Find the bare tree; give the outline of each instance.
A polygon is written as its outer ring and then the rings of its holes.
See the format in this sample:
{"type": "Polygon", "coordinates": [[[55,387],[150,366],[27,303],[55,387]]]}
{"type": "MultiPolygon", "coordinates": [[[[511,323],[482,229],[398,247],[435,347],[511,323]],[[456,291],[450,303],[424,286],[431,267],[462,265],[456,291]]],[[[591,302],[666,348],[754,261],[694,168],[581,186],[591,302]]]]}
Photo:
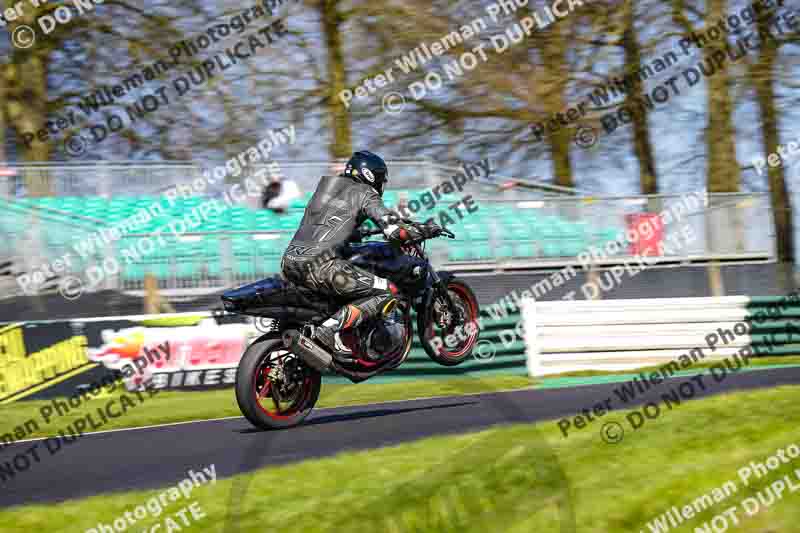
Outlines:
{"type": "MultiPolygon", "coordinates": [[[[706,129],[707,169],[706,179],[708,192],[737,192],[741,181],[740,170],[736,157],[735,142],[736,137],[733,122],[733,103],[729,88],[731,82],[728,64],[723,61],[714,68],[714,61],[711,56],[717,49],[709,46],[703,48],[704,58],[710,73],[706,75],[707,85],[707,96],[708,122],[706,129]]],[[[673,18],[685,34],[702,31],[688,19],[687,13],[692,13],[704,18],[709,26],[727,16],[727,0],[707,0],[705,14],[701,13],[696,7],[687,5],[686,0],[673,0],[673,18]]]]}
{"type": "MultiPolygon", "coordinates": [[[[776,75],[777,63],[780,46],[793,42],[795,39],[776,37],[772,43],[762,36],[771,35],[771,24],[775,17],[775,10],[759,15],[756,26],[760,41],[757,59],[751,64],[750,77],[756,90],[757,102],[761,117],[761,136],[764,149],[767,154],[776,153],[780,142],[777,98],[775,93],[777,84],[776,75]]],[[[787,187],[784,165],[768,165],[767,169],[769,189],[771,194],[771,204],[776,233],[778,260],[789,262],[794,261],[794,237],[791,201],[787,187]]]]}

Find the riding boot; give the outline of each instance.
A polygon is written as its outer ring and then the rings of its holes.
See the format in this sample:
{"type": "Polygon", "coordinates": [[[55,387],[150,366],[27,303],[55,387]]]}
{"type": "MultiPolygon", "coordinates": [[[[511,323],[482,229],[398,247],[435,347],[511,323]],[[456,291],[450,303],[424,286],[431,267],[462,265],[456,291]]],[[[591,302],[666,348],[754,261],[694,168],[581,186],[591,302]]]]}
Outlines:
{"type": "Polygon", "coordinates": [[[395,297],[381,295],[368,297],[345,306],[315,330],[314,338],[324,345],[334,355],[342,357],[352,357],[352,350],[342,342],[340,335],[344,330],[355,328],[367,320],[390,312],[396,302],[395,297]]]}

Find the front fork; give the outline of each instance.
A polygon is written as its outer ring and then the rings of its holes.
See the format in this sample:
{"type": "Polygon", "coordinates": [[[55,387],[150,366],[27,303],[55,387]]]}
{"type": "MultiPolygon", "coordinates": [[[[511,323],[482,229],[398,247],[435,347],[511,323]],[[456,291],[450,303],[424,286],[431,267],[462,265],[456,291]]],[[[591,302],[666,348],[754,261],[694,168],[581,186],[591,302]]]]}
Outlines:
{"type": "Polygon", "coordinates": [[[455,305],[450,296],[447,286],[447,281],[441,278],[436,270],[430,269],[432,282],[431,289],[433,292],[433,297],[430,302],[438,312],[439,310],[435,305],[443,300],[447,306],[451,318],[445,326],[448,330],[452,327],[453,323],[459,324],[464,320],[460,308],[455,305]]]}

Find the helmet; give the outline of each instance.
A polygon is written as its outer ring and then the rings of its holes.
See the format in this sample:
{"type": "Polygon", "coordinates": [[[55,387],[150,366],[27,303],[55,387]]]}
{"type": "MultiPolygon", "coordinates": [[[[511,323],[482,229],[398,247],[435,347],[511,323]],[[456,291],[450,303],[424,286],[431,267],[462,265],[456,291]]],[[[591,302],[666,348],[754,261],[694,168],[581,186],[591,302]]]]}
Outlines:
{"type": "Polygon", "coordinates": [[[382,158],[372,152],[366,151],[359,151],[354,153],[347,163],[343,172],[343,175],[352,177],[358,181],[366,184],[372,187],[382,196],[384,187],[388,177],[388,170],[386,165],[382,158]]]}

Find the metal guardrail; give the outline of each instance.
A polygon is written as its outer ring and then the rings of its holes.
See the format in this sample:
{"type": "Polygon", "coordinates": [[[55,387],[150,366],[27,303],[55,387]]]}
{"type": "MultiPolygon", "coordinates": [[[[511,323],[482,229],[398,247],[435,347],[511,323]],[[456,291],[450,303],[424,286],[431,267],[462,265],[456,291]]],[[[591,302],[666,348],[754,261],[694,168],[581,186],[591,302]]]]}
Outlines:
{"type": "MultiPolygon", "coordinates": [[[[665,225],[664,239],[669,240],[674,233],[681,231],[681,225],[688,224],[696,237],[679,255],[701,257],[710,259],[717,258],[754,257],[775,258],[775,235],[769,193],[715,193],[703,195],[705,201],[678,223],[665,225]]],[[[627,228],[626,216],[641,213],[658,213],[679,206],[685,196],[680,194],[662,194],[609,197],[582,196],[576,197],[549,197],[524,204],[541,216],[556,216],[566,220],[586,222],[590,227],[609,226],[627,228]]]]}
{"type": "MultiPolygon", "coordinates": [[[[497,211],[496,207],[505,206],[519,214],[518,223],[525,225],[527,220],[557,219],[565,224],[580,227],[588,236],[580,246],[601,248],[608,238],[597,233],[598,228],[625,230],[629,223],[627,215],[661,212],[682,201],[683,195],[595,197],[583,191],[566,189],[533,180],[522,180],[494,173],[487,180],[484,176],[468,183],[460,195],[473,194],[484,213],[497,211]],[[508,180],[525,181],[526,187],[499,191],[497,185],[508,180]]],[[[774,230],[768,193],[706,194],[702,207],[685,218],[696,238],[675,253],[656,258],[653,262],[666,265],[714,261],[737,262],[773,261],[775,257],[774,230]]],[[[206,247],[206,255],[219,258],[184,275],[183,256],[168,246],[142,268],[157,271],[162,289],[200,288],[214,290],[239,282],[253,281],[276,272],[276,259],[293,231],[277,231],[185,233],[182,237],[206,239],[214,236],[213,243],[206,247]],[[232,239],[243,234],[256,239],[272,239],[276,244],[270,255],[242,257],[233,252],[232,239]]],[[[106,196],[123,190],[127,195],[158,195],[167,189],[201,176],[200,165],[138,164],[77,165],[28,165],[17,167],[17,176],[0,177],[0,196],[6,196],[13,204],[21,196],[18,177],[38,172],[47,173],[60,196],[106,196]]],[[[99,220],[47,207],[33,207],[20,204],[0,215],[0,257],[14,259],[23,266],[17,271],[34,270],[39,265],[72,249],[68,241],[86,239],[102,225],[99,220]],[[13,217],[23,232],[8,231],[12,224],[3,224],[13,217]]],[[[485,234],[470,240],[480,242],[481,256],[457,260],[445,242],[433,241],[429,250],[437,268],[465,271],[496,271],[520,269],[549,269],[581,264],[575,252],[565,254],[562,236],[539,234],[526,239],[510,234],[506,222],[483,215],[485,234]]],[[[390,190],[399,188],[427,190],[452,177],[460,168],[417,161],[391,161],[390,190]]],[[[329,161],[280,162],[283,175],[297,181],[303,191],[313,190],[320,175],[332,173],[336,163],[329,161]]],[[[119,240],[99,246],[95,255],[63,275],[80,274],[101,264],[104,258],[119,255],[121,247],[133,240],[154,237],[146,234],[130,234],[119,240]]],[[[142,283],[123,262],[121,272],[105,279],[102,288],[142,290],[142,283]]],[[[593,261],[597,266],[611,265],[633,260],[630,250],[624,248],[593,261]]],[[[680,224],[666,225],[663,237],[667,241],[681,231],[680,224]]],[[[442,203],[432,210],[416,213],[415,218],[426,219],[447,207],[442,203]]],[[[236,182],[254,174],[260,167],[254,164],[236,182]]],[[[257,198],[251,198],[249,207],[257,207],[257,198]]]]}

